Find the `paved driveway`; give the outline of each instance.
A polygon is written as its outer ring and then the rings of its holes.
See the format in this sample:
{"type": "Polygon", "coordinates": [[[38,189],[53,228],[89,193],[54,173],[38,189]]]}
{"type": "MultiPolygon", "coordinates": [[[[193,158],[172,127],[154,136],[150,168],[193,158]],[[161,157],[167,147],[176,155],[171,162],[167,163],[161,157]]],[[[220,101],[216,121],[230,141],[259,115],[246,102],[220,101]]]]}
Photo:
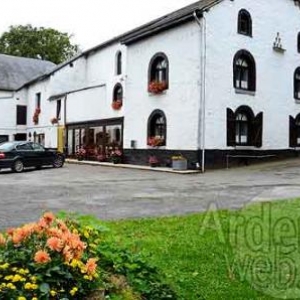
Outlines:
{"type": "Polygon", "coordinates": [[[29,171],[19,174],[0,171],[0,229],[30,221],[36,220],[44,210],[50,210],[55,212],[61,210],[79,212],[83,214],[93,214],[100,218],[112,219],[180,214],[203,211],[208,207],[209,203],[214,202],[221,208],[235,208],[240,207],[247,202],[260,200],[290,198],[300,196],[300,159],[276,163],[259,165],[226,170],[210,171],[204,174],[182,175],[145,171],[82,165],[67,165],[61,169],[46,169],[29,171]]]}

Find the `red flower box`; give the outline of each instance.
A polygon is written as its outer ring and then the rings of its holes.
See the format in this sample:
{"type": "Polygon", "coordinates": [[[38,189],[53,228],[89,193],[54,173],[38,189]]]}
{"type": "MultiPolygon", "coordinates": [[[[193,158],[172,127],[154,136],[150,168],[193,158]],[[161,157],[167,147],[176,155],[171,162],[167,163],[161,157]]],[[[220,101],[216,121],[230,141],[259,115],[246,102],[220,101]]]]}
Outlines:
{"type": "Polygon", "coordinates": [[[122,100],[121,100],[117,99],[119,100],[114,100],[111,105],[114,110],[119,110],[122,106],[122,100]]]}
{"type": "Polygon", "coordinates": [[[163,92],[163,91],[167,89],[167,83],[164,81],[154,81],[150,82],[150,83],[148,87],[148,92],[155,94],[159,94],[163,92]]]}

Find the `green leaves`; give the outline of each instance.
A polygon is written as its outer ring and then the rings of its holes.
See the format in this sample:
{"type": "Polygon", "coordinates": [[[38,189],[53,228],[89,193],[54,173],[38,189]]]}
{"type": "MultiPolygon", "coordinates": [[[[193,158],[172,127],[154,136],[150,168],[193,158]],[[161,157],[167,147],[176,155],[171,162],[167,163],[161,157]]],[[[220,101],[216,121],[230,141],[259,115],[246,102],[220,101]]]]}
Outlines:
{"type": "Polygon", "coordinates": [[[46,28],[42,27],[38,28],[29,24],[24,26],[22,25],[10,26],[9,31],[3,33],[0,39],[0,53],[17,56],[26,57],[50,61],[57,64],[61,63],[74,56],[79,50],[77,45],[71,44],[70,40],[72,36],[67,33],[63,33],[51,28],[46,28]]]}

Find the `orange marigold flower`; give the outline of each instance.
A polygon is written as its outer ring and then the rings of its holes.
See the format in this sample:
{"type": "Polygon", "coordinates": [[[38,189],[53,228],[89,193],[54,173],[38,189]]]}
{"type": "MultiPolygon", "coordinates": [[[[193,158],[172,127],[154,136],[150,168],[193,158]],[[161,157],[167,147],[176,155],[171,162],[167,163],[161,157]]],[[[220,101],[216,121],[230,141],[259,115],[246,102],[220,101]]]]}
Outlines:
{"type": "Polygon", "coordinates": [[[49,228],[47,231],[48,236],[56,237],[61,239],[63,235],[62,231],[60,229],[56,228],[49,228]]]}
{"type": "Polygon", "coordinates": [[[15,228],[8,228],[6,231],[8,235],[12,236],[14,231],[15,231],[15,228]]]}
{"type": "Polygon", "coordinates": [[[18,228],[13,232],[12,236],[12,240],[14,244],[20,244],[26,237],[27,236],[25,230],[22,228],[18,228]]]}
{"type": "Polygon", "coordinates": [[[51,259],[49,255],[46,251],[41,250],[37,252],[36,253],[34,257],[34,261],[37,263],[39,263],[43,264],[48,262],[52,260],[51,259]]]}
{"type": "Polygon", "coordinates": [[[47,240],[47,246],[52,250],[57,252],[61,252],[62,248],[63,250],[64,245],[63,241],[57,237],[52,237],[47,240]]]}
{"type": "Polygon", "coordinates": [[[96,271],[97,265],[97,259],[95,258],[90,258],[87,262],[85,266],[87,274],[89,275],[93,275],[96,271]]]}
{"type": "Polygon", "coordinates": [[[0,233],[0,246],[4,246],[6,244],[6,240],[4,236],[2,236],[4,235],[0,233]]]}
{"type": "Polygon", "coordinates": [[[48,225],[52,223],[53,222],[55,218],[54,214],[50,212],[46,212],[43,216],[43,218],[48,225]]]}
{"type": "Polygon", "coordinates": [[[69,230],[65,223],[61,220],[57,220],[57,225],[62,232],[68,232],[69,230]]]}
{"type": "Polygon", "coordinates": [[[63,255],[66,262],[70,262],[74,257],[74,256],[69,246],[65,246],[63,250],[63,255]]]}

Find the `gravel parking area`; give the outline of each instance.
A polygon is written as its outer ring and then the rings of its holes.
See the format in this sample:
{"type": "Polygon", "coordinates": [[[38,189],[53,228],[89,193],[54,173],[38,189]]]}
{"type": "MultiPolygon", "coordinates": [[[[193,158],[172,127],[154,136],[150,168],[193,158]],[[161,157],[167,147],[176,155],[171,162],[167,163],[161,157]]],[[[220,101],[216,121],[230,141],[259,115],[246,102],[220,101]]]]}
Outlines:
{"type": "Polygon", "coordinates": [[[181,214],[204,211],[212,201],[222,208],[237,208],[251,201],[262,201],[270,199],[278,199],[300,197],[300,159],[295,159],[282,162],[264,164],[233,169],[212,171],[202,174],[182,175],[138,170],[120,169],[122,168],[66,164],[64,168],[60,169],[45,168],[41,170],[31,170],[18,174],[2,170],[0,174],[0,229],[19,225],[25,222],[34,221],[40,216],[43,211],[50,210],[56,212],[62,210],[87,214],[92,214],[104,219],[113,219],[181,214]]]}

